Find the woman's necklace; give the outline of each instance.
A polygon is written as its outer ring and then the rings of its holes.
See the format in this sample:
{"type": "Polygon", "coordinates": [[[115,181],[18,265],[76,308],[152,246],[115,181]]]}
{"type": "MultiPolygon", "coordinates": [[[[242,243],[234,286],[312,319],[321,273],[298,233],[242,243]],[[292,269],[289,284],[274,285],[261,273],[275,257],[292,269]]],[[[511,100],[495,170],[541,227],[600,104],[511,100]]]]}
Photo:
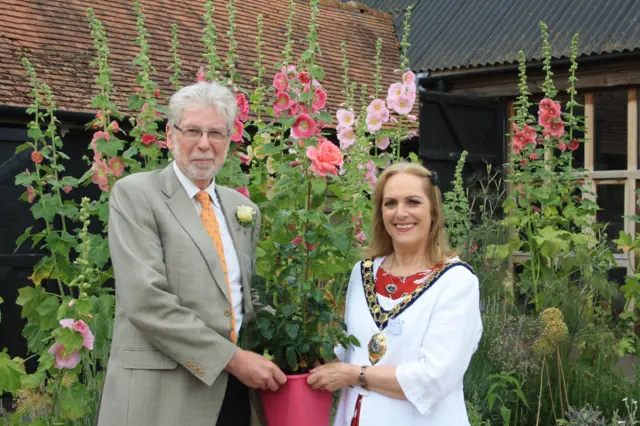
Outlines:
{"type": "Polygon", "coordinates": [[[385,291],[391,296],[398,290],[399,286],[396,282],[397,278],[400,282],[400,284],[404,284],[407,278],[420,271],[427,270],[427,273],[434,269],[434,267],[429,270],[425,267],[418,268],[414,268],[414,272],[411,273],[404,276],[395,276],[392,271],[395,264],[396,259],[395,252],[391,255],[393,256],[392,261],[387,271],[390,279],[392,283],[385,285],[385,291]]]}

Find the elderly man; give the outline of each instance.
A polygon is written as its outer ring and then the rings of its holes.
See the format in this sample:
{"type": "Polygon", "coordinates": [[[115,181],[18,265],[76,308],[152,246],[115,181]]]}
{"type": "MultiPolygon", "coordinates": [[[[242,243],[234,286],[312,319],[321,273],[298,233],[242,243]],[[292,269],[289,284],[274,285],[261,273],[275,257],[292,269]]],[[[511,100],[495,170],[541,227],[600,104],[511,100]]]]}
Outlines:
{"type": "Polygon", "coordinates": [[[229,89],[215,83],[202,82],[181,89],[170,99],[166,141],[176,160],[162,170],[128,176],[114,185],[110,201],[109,242],[115,272],[117,301],[113,340],[98,421],[98,426],[248,426],[250,422],[249,388],[277,390],[287,379],[276,365],[261,355],[240,349],[235,342],[241,325],[254,319],[258,303],[250,288],[260,221],[258,208],[239,192],[215,184],[215,175],[223,165],[229,148],[231,131],[237,112],[235,97],[229,89]],[[237,214],[240,206],[253,208],[254,220],[245,224],[237,214]]]}

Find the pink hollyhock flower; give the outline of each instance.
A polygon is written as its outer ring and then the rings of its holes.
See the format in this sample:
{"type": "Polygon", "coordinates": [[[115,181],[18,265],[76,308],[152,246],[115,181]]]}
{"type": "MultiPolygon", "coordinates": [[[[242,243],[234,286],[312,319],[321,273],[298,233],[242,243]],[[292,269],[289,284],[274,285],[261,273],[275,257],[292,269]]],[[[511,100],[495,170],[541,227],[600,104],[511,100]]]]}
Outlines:
{"type": "Polygon", "coordinates": [[[290,108],[288,109],[287,114],[290,116],[294,116],[298,114],[299,110],[299,105],[297,102],[293,101],[292,100],[290,108]]]}
{"type": "Polygon", "coordinates": [[[556,121],[551,121],[547,127],[545,127],[544,134],[544,136],[549,135],[557,137],[562,137],[564,134],[564,122],[560,120],[554,120],[556,121]]]}
{"type": "Polygon", "coordinates": [[[121,160],[121,159],[117,157],[114,157],[109,160],[109,168],[111,172],[114,176],[119,177],[123,175],[125,169],[124,164],[121,160]]]}
{"type": "Polygon", "coordinates": [[[232,134],[231,141],[238,143],[242,143],[243,139],[244,126],[242,122],[238,119],[237,118],[234,122],[233,136],[232,134]]]}
{"type": "Polygon", "coordinates": [[[240,160],[242,164],[249,164],[251,160],[250,156],[246,155],[247,154],[240,153],[239,156],[240,160]]]}
{"type": "Polygon", "coordinates": [[[337,117],[339,126],[346,127],[350,127],[353,125],[354,121],[354,115],[353,111],[348,110],[344,109],[338,109],[336,116],[337,117]]]}
{"type": "Polygon", "coordinates": [[[235,96],[238,109],[238,117],[242,122],[246,122],[248,118],[249,108],[249,104],[244,94],[238,92],[235,96]]]}
{"type": "Polygon", "coordinates": [[[563,153],[566,151],[567,147],[567,146],[564,142],[560,142],[557,144],[557,148],[563,153]]]}
{"type": "Polygon", "coordinates": [[[391,142],[391,139],[389,139],[389,136],[382,136],[384,137],[376,138],[376,145],[378,148],[379,149],[387,149],[387,148],[391,142]]]}
{"type": "Polygon", "coordinates": [[[274,87],[279,91],[286,91],[288,87],[288,79],[286,74],[281,72],[282,73],[278,73],[274,76],[273,83],[274,87]]]}
{"type": "Polygon", "coordinates": [[[526,124],[524,124],[524,126],[521,132],[525,141],[530,144],[535,144],[536,142],[536,130],[526,124]]]}
{"type": "Polygon", "coordinates": [[[236,187],[235,190],[249,199],[250,199],[250,195],[249,191],[247,187],[236,187]]]}
{"type": "Polygon", "coordinates": [[[532,153],[530,154],[529,155],[529,159],[533,161],[537,160],[539,157],[537,153],[532,153]]]}
{"type": "Polygon", "coordinates": [[[373,115],[381,117],[384,115],[384,110],[387,110],[385,102],[379,99],[376,99],[371,102],[367,108],[367,115],[370,115],[369,116],[373,115]]]}
{"type": "Polygon", "coordinates": [[[395,99],[394,104],[394,109],[398,114],[405,115],[411,112],[413,107],[413,103],[406,95],[401,95],[395,99]]]}
{"type": "Polygon", "coordinates": [[[293,167],[297,167],[300,163],[300,161],[298,160],[294,160],[289,163],[289,166],[293,168],[293,167]]]}
{"type": "Polygon", "coordinates": [[[76,367],[79,363],[81,359],[80,354],[78,350],[74,350],[70,355],[64,357],[64,346],[63,346],[55,342],[48,351],[51,354],[55,355],[55,362],[54,366],[59,369],[72,369],[76,367]]]}
{"type": "Polygon", "coordinates": [[[120,130],[119,125],[117,121],[113,120],[110,124],[109,128],[110,128],[111,131],[115,133],[119,131],[120,130]]]}
{"type": "Polygon", "coordinates": [[[368,115],[367,118],[367,126],[369,133],[373,134],[377,132],[381,128],[383,123],[382,120],[375,115],[368,115]]]}
{"type": "Polygon", "coordinates": [[[290,65],[286,66],[282,66],[280,72],[286,75],[295,75],[297,72],[296,66],[294,65],[290,65]]]}
{"type": "Polygon", "coordinates": [[[167,148],[167,142],[164,140],[158,140],[157,143],[158,147],[161,149],[167,148]]]}
{"type": "Polygon", "coordinates": [[[547,114],[542,109],[538,111],[538,125],[545,127],[545,128],[549,126],[551,121],[551,117],[547,114]]]}
{"type": "Polygon", "coordinates": [[[410,114],[406,116],[408,117],[407,118],[409,122],[413,122],[412,123],[417,121],[417,117],[414,115],[410,114]]]}
{"type": "Polygon", "coordinates": [[[406,139],[410,139],[411,138],[416,137],[418,136],[418,132],[415,130],[409,130],[407,133],[406,139]]]}
{"type": "Polygon", "coordinates": [[[576,139],[572,139],[567,146],[567,148],[571,151],[575,151],[578,149],[579,145],[579,141],[576,139]]]}
{"type": "Polygon", "coordinates": [[[68,302],[68,306],[69,308],[73,307],[75,303],[75,299],[73,299],[68,302]]]}
{"type": "Polygon", "coordinates": [[[301,83],[305,85],[306,85],[310,84],[311,80],[310,73],[308,72],[299,72],[298,74],[298,78],[301,83]]]}
{"type": "Polygon", "coordinates": [[[60,326],[64,328],[70,328],[77,332],[81,334],[83,338],[83,346],[88,349],[93,350],[95,338],[88,326],[83,320],[74,321],[74,320],[70,318],[66,318],[59,321],[60,326]]]}
{"type": "Polygon", "coordinates": [[[282,91],[277,93],[277,97],[275,102],[273,106],[275,111],[276,110],[279,112],[290,108],[292,104],[292,100],[287,92],[282,92],[282,91]]]}
{"type": "Polygon", "coordinates": [[[108,168],[106,163],[101,160],[94,161],[91,171],[93,171],[92,180],[93,183],[98,185],[100,189],[106,192],[110,191],[109,190],[108,168]]]}
{"type": "Polygon", "coordinates": [[[365,175],[365,179],[369,182],[372,188],[375,186],[377,180],[376,176],[376,172],[377,170],[375,164],[373,160],[369,160],[365,165],[367,171],[365,175]]]}
{"type": "Polygon", "coordinates": [[[361,243],[364,243],[366,240],[366,236],[364,232],[363,231],[359,231],[355,236],[357,240],[361,243]]]}
{"type": "Polygon", "coordinates": [[[404,84],[403,86],[404,90],[404,94],[409,98],[412,104],[415,102],[416,96],[416,86],[414,85],[410,85],[404,84]]]}
{"type": "Polygon", "coordinates": [[[383,137],[379,137],[375,139],[375,144],[379,149],[384,150],[389,146],[390,142],[390,138],[387,136],[383,137]]]}
{"type": "Polygon", "coordinates": [[[296,245],[298,245],[302,243],[302,241],[303,241],[301,236],[298,236],[291,240],[291,244],[296,245]]]}
{"type": "Polygon", "coordinates": [[[326,92],[320,87],[316,87],[312,99],[312,112],[316,113],[320,110],[325,107],[327,98],[326,92]]]}
{"type": "Polygon", "coordinates": [[[197,81],[200,82],[204,82],[206,81],[206,77],[204,69],[204,67],[200,67],[197,73],[197,81]]]}
{"type": "Polygon", "coordinates": [[[306,155],[311,161],[311,168],[318,176],[325,176],[328,174],[337,175],[338,169],[343,163],[343,155],[339,148],[329,141],[323,138],[318,141],[318,147],[310,146],[307,148],[306,155]]]}
{"type": "Polygon", "coordinates": [[[158,99],[161,97],[161,92],[159,88],[157,88],[154,92],[154,96],[157,100],[158,99]]]}
{"type": "Polygon", "coordinates": [[[44,160],[44,156],[43,155],[40,151],[34,150],[31,154],[31,159],[34,163],[39,164],[44,160]]]}
{"type": "Polygon", "coordinates": [[[405,89],[401,83],[395,83],[389,86],[386,102],[389,109],[395,109],[395,103],[397,98],[405,94],[405,89]]]}
{"type": "Polygon", "coordinates": [[[314,120],[308,115],[305,113],[301,113],[297,118],[292,127],[291,132],[292,137],[297,139],[301,139],[311,137],[315,133],[316,129],[316,124],[314,120]]]}
{"type": "Polygon", "coordinates": [[[153,135],[149,134],[143,134],[141,138],[141,143],[147,146],[149,146],[152,144],[157,142],[157,138],[153,135]]]}
{"type": "Polygon", "coordinates": [[[354,131],[351,127],[346,127],[340,129],[337,136],[340,143],[340,148],[344,150],[348,149],[348,148],[354,144],[356,139],[356,135],[354,131]]]}
{"type": "Polygon", "coordinates": [[[35,188],[34,190],[33,186],[28,186],[26,190],[27,192],[27,199],[28,203],[33,203],[34,199],[35,200],[36,195],[35,188]]]}
{"type": "Polygon", "coordinates": [[[561,104],[558,102],[554,102],[552,99],[546,98],[541,100],[539,104],[539,111],[543,111],[545,115],[552,119],[559,118],[561,113],[561,104]]]}
{"type": "Polygon", "coordinates": [[[415,83],[415,75],[413,72],[409,71],[408,71],[404,73],[402,77],[403,83],[407,85],[414,85],[415,83]]]}

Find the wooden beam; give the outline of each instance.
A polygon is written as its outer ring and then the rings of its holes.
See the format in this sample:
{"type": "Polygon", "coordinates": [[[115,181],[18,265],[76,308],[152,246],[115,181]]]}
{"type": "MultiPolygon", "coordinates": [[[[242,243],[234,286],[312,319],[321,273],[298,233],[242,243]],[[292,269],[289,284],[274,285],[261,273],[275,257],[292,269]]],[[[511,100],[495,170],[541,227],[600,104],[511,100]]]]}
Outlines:
{"type": "MultiPolygon", "coordinates": [[[[637,171],[638,167],[638,88],[628,88],[627,129],[627,167],[628,171],[637,171]]],[[[629,234],[635,239],[635,222],[629,218],[636,213],[636,186],[637,178],[629,176],[626,181],[625,200],[625,204],[624,231],[629,234]]],[[[630,260],[627,266],[627,274],[632,275],[634,272],[635,259],[633,253],[630,253],[630,260]]]]}
{"type": "Polygon", "coordinates": [[[634,179],[640,179],[640,170],[609,170],[587,171],[576,171],[572,173],[576,176],[584,176],[584,177],[596,180],[607,179],[625,179],[629,178],[634,179]]]}
{"type": "MultiPolygon", "coordinates": [[[[585,92],[584,119],[584,132],[585,136],[584,147],[584,169],[585,167],[587,177],[593,178],[594,169],[595,147],[595,96],[593,92],[585,92]]],[[[597,202],[596,197],[597,190],[596,183],[593,179],[590,179],[590,193],[583,194],[584,198],[597,202]]],[[[589,221],[592,225],[596,223],[596,217],[594,214],[589,221]]],[[[593,234],[593,230],[589,227],[589,228],[582,230],[586,233],[593,234]]]]}

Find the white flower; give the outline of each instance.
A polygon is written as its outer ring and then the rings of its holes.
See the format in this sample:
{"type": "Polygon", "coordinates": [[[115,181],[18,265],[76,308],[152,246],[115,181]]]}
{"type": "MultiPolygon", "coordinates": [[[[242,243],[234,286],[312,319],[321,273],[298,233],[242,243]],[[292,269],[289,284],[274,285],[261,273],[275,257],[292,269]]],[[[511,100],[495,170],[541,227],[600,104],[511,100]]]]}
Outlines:
{"type": "Polygon", "coordinates": [[[254,221],[255,211],[252,207],[244,205],[239,205],[236,210],[236,216],[240,224],[244,226],[252,226],[254,221]]]}

